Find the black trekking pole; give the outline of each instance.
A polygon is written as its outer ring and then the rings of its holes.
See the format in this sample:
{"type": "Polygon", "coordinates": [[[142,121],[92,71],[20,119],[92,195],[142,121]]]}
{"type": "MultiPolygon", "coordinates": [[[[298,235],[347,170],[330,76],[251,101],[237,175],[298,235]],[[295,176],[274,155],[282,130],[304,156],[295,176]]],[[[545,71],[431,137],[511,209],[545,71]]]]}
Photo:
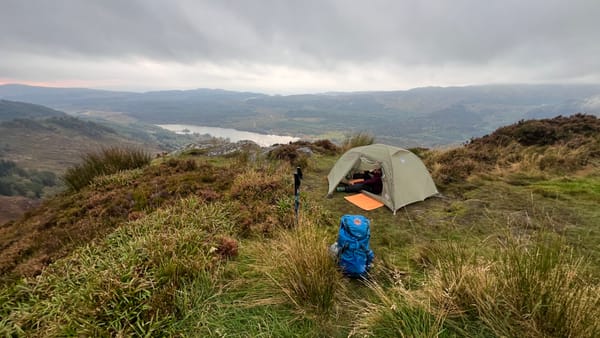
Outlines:
{"type": "Polygon", "coordinates": [[[299,190],[301,183],[301,181],[303,177],[302,172],[300,167],[296,167],[296,173],[294,173],[294,188],[295,202],[294,207],[296,219],[296,223],[298,226],[299,222],[299,209],[300,201],[299,190]]]}

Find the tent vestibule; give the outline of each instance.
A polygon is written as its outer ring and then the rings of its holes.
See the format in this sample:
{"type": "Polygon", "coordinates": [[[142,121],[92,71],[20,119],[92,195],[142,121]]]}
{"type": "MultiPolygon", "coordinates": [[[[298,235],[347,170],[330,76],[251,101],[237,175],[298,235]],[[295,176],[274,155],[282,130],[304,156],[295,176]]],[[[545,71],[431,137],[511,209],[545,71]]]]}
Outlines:
{"type": "Polygon", "coordinates": [[[394,212],[408,204],[424,200],[429,197],[438,193],[437,189],[426,167],[416,155],[406,149],[382,144],[374,144],[350,149],[340,157],[328,174],[328,194],[333,193],[338,185],[346,176],[356,172],[381,168],[383,174],[382,179],[383,189],[380,195],[373,194],[365,191],[362,192],[373,198],[380,201],[394,212]]]}

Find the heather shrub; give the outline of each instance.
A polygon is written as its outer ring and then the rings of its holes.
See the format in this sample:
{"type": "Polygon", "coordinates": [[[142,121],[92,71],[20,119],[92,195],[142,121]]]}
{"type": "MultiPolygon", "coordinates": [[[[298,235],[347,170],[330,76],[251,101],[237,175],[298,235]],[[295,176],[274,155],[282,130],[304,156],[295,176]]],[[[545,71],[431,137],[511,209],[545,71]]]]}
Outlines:
{"type": "Polygon", "coordinates": [[[334,155],[340,152],[340,147],[339,147],[329,140],[324,139],[326,140],[318,140],[314,142],[313,143],[313,147],[320,152],[321,152],[328,155],[334,155]]]}

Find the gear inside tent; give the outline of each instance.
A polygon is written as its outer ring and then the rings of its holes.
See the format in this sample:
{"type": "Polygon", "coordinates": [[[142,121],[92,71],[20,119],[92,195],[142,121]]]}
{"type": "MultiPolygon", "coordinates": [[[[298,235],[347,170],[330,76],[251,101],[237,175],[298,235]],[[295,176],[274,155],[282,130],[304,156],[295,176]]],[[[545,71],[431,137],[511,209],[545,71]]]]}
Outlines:
{"type": "Polygon", "coordinates": [[[383,188],[381,194],[374,194],[365,191],[361,192],[372,198],[381,202],[395,213],[399,209],[404,206],[415,202],[422,201],[431,196],[439,193],[427,169],[419,157],[406,149],[382,144],[371,144],[350,149],[340,157],[328,174],[328,194],[332,194],[340,183],[355,173],[381,168],[383,188]]]}

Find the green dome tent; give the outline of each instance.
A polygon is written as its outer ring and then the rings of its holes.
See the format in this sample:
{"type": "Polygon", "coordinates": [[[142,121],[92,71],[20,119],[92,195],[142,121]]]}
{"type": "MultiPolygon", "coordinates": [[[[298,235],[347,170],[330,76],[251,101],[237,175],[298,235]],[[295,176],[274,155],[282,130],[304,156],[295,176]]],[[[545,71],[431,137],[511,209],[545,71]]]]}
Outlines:
{"type": "Polygon", "coordinates": [[[381,167],[383,174],[382,178],[383,188],[381,195],[377,195],[364,191],[367,195],[381,202],[394,212],[408,204],[420,201],[438,193],[437,189],[427,169],[420,159],[410,151],[397,147],[381,144],[371,144],[350,149],[341,156],[328,174],[329,185],[328,194],[332,194],[340,182],[349,174],[381,167]]]}

